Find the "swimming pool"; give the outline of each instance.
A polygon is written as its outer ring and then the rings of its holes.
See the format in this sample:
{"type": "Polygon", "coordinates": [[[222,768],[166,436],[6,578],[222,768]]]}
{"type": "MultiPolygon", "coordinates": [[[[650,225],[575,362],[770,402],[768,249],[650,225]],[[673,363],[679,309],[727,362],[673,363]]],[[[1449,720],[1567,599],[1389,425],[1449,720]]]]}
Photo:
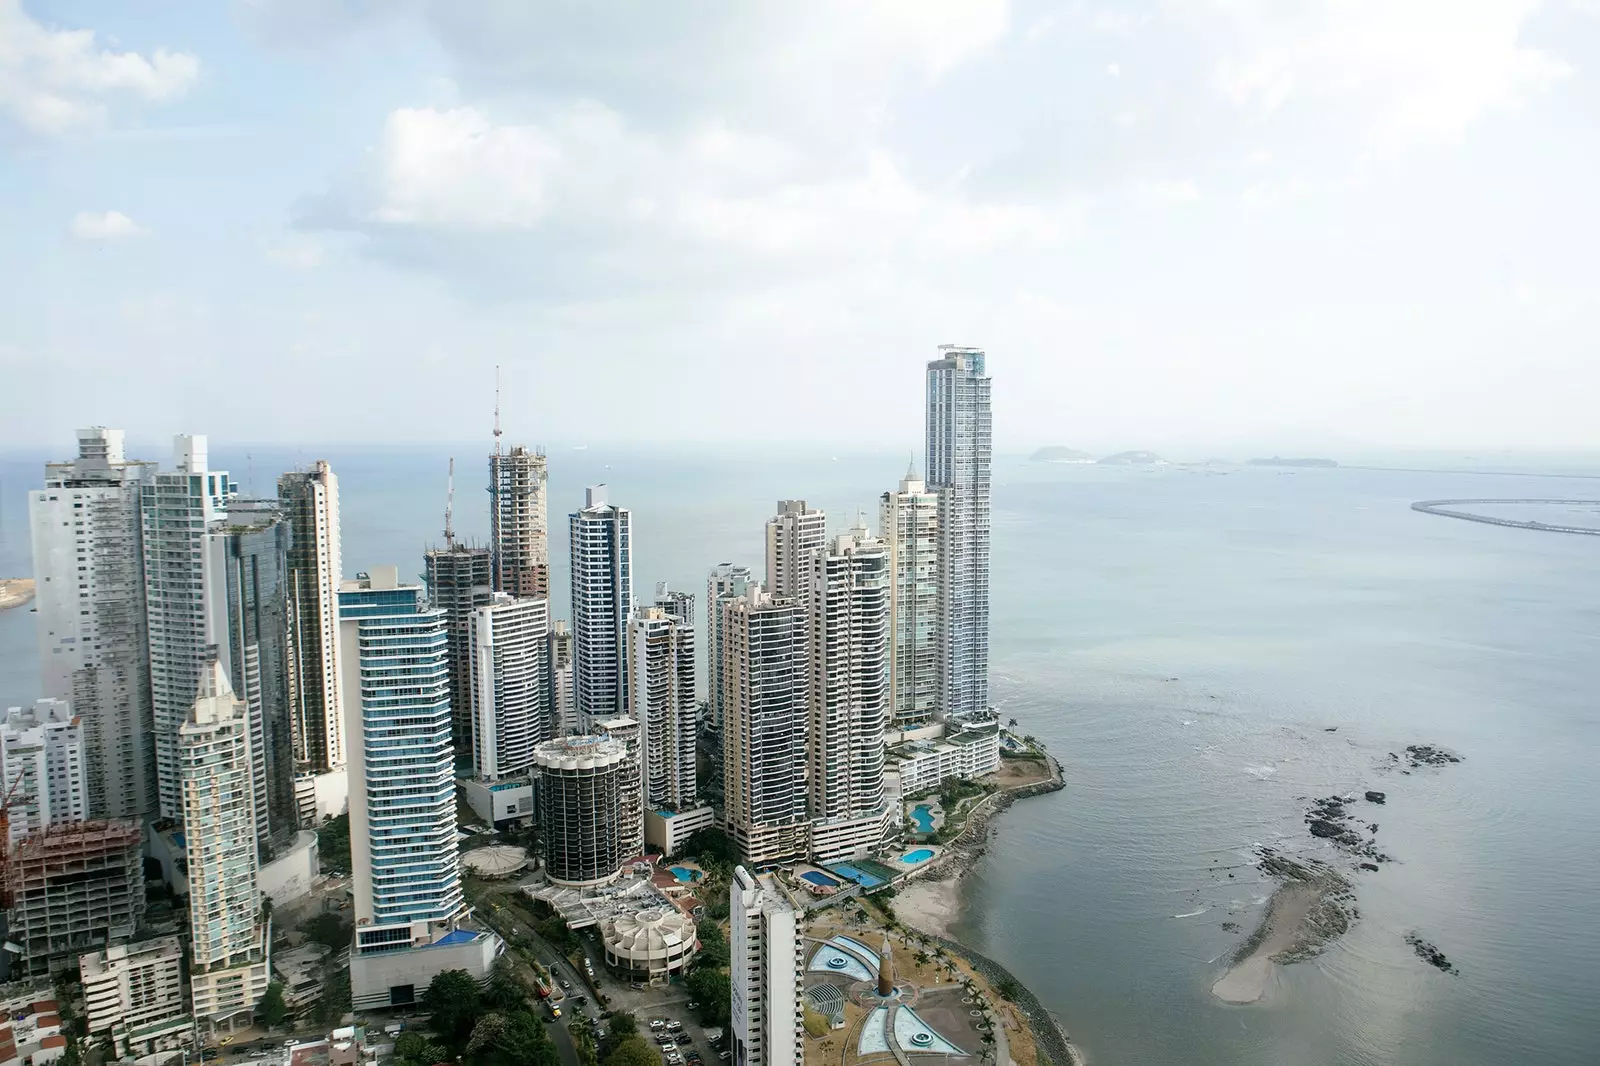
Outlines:
{"type": "Polygon", "coordinates": [[[928,804],[918,804],[912,809],[910,816],[922,833],[931,833],[934,828],[934,816],[928,804]]]}
{"type": "Polygon", "coordinates": [[[702,871],[680,866],[674,866],[669,868],[675,879],[681,883],[688,883],[700,879],[703,875],[702,871]]]}
{"type": "Polygon", "coordinates": [[[873,888],[886,883],[881,879],[873,876],[848,864],[840,863],[827,867],[832,872],[857,883],[864,888],[873,888]]]}
{"type": "Polygon", "coordinates": [[[934,853],[933,850],[926,848],[919,848],[906,853],[901,858],[901,862],[908,865],[915,865],[924,862],[933,857],[934,853]]]}
{"type": "Polygon", "coordinates": [[[827,888],[837,888],[841,886],[842,882],[825,874],[815,871],[807,871],[800,874],[802,879],[816,886],[827,888]]]}

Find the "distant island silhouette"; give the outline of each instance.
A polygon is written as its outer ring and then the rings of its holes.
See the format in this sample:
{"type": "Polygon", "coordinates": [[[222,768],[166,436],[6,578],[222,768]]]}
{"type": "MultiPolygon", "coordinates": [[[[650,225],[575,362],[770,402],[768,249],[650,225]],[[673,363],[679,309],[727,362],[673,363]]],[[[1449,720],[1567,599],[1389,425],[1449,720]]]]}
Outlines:
{"type": "Polygon", "coordinates": [[[1030,460],[1036,462],[1056,462],[1089,463],[1094,462],[1095,458],[1089,453],[1063,446],[1046,446],[1040,448],[1030,456],[1030,460]]]}
{"type": "Polygon", "coordinates": [[[1325,468],[1335,468],[1339,465],[1335,460],[1318,457],[1281,457],[1275,455],[1269,458],[1263,458],[1259,457],[1248,460],[1248,465],[1261,466],[1294,467],[1325,468]]]}
{"type": "Polygon", "coordinates": [[[1102,458],[1097,461],[1102,465],[1148,465],[1165,464],[1167,461],[1153,452],[1140,450],[1119,452],[1102,458]]]}

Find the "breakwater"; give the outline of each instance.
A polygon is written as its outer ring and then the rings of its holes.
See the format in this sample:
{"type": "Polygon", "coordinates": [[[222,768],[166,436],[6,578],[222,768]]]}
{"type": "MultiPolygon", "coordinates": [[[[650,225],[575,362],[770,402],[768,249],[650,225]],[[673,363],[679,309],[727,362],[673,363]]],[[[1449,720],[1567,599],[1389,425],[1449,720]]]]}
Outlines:
{"type": "Polygon", "coordinates": [[[981,975],[998,994],[1004,989],[1011,993],[1008,997],[1028,1019],[1029,1029],[1041,1054],[1056,1066],[1084,1066],[1085,1059],[1071,1042],[1069,1035],[1053,1013],[1049,1011],[1027,987],[1003,966],[979,952],[948,938],[923,934],[925,938],[942,946],[946,951],[959,956],[981,975]]]}
{"type": "Polygon", "coordinates": [[[1433,515],[1506,527],[1551,532],[1600,536],[1600,527],[1576,526],[1532,520],[1522,520],[1486,515],[1456,509],[1463,506],[1505,505],[1582,506],[1600,508],[1600,500],[1546,499],[1442,499],[1418,501],[1411,504],[1412,510],[1433,515]]]}

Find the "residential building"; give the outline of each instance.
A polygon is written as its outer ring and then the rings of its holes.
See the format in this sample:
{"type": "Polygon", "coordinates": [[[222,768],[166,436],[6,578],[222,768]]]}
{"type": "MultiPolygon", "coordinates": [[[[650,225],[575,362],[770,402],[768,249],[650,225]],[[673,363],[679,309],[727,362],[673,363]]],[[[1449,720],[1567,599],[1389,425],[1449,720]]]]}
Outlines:
{"type": "Polygon", "coordinates": [[[8,797],[9,845],[14,847],[21,839],[51,825],[86,820],[89,808],[87,787],[84,733],[81,719],[73,713],[67,701],[47,698],[36,701],[31,708],[11,707],[0,720],[0,786],[8,797]]]}
{"type": "Polygon", "coordinates": [[[551,737],[548,651],[549,611],[547,599],[516,599],[498,592],[491,603],[473,611],[470,635],[472,749],[477,778],[494,782],[531,771],[535,746],[551,737]]]}
{"type": "Polygon", "coordinates": [[[676,810],[646,810],[644,817],[645,840],[647,847],[657,849],[662,855],[670,857],[679,854],[695,831],[716,827],[717,822],[715,810],[710,805],[676,810]]]}
{"type": "Polygon", "coordinates": [[[35,986],[24,988],[9,994],[0,1002],[0,1066],[42,1066],[65,1059],[68,1051],[68,1035],[63,1032],[64,1026],[60,1007],[47,986],[42,988],[35,986]]]}
{"type": "Polygon", "coordinates": [[[213,658],[203,673],[200,693],[178,735],[182,808],[189,891],[191,999],[195,1022],[213,1032],[231,1032],[248,1026],[270,979],[271,921],[263,917],[258,883],[257,808],[266,798],[258,795],[255,776],[253,716],[245,699],[236,695],[220,660],[213,658]]]}
{"type": "Polygon", "coordinates": [[[751,570],[747,567],[724,562],[716,565],[708,574],[706,602],[707,683],[709,720],[712,727],[719,735],[724,728],[725,712],[723,689],[723,607],[725,603],[744,595],[755,582],[751,570]]]}
{"type": "Polygon", "coordinates": [[[888,546],[861,526],[835,538],[816,555],[809,607],[809,787],[812,857],[823,863],[863,857],[878,849],[887,833],[897,824],[884,793],[884,736],[889,714],[890,601],[892,580],[888,546]]]}
{"type": "Polygon", "coordinates": [[[928,363],[926,379],[927,487],[938,494],[940,541],[939,581],[940,675],[938,710],[944,714],[958,717],[988,712],[991,451],[992,447],[991,389],[983,350],[944,344],[940,357],[928,363]]]}
{"type": "Polygon", "coordinates": [[[574,700],[581,728],[587,729],[591,719],[627,714],[629,708],[626,655],[626,624],[632,613],[631,512],[607,503],[607,487],[600,485],[587,488],[584,507],[570,515],[571,559],[571,601],[573,638],[574,700]]]}
{"type": "Polygon", "coordinates": [[[638,722],[644,810],[692,808],[696,794],[697,714],[694,630],[692,624],[692,597],[679,594],[674,615],[658,605],[637,613],[629,621],[628,663],[632,675],[629,684],[634,720],[638,722]]]}
{"type": "Polygon", "coordinates": [[[10,978],[47,973],[68,967],[83,953],[132,937],[146,910],[141,823],[135,820],[93,820],[52,825],[30,836],[11,851],[4,871],[12,906],[8,913],[7,940],[17,950],[0,953],[10,978]]]}
{"type": "Polygon", "coordinates": [[[591,733],[613,740],[623,747],[625,757],[618,770],[619,794],[619,840],[626,860],[644,854],[644,785],[643,740],[640,722],[627,714],[612,717],[591,719],[591,733]]]}
{"type": "Polygon", "coordinates": [[[443,612],[446,622],[450,705],[452,712],[452,742],[460,755],[470,757],[474,753],[473,736],[472,660],[471,637],[476,611],[492,602],[491,554],[489,549],[451,543],[448,547],[426,551],[424,580],[427,586],[429,607],[443,612]]]}
{"type": "Polygon", "coordinates": [[[794,598],[770,596],[758,585],[723,605],[723,679],[726,720],[723,737],[725,823],[746,864],[759,869],[804,858],[809,852],[809,824],[807,813],[808,611],[805,602],[794,598]]]}
{"type": "Polygon", "coordinates": [[[922,727],[938,716],[940,646],[938,621],[939,559],[939,496],[928,489],[912,469],[901,481],[897,490],[881,496],[879,534],[888,546],[891,572],[890,605],[892,624],[890,667],[891,717],[895,728],[904,729],[922,727]]]}
{"type": "Polygon", "coordinates": [[[496,451],[490,458],[490,516],[494,590],[522,598],[547,598],[549,594],[547,458],[541,450],[532,451],[516,445],[503,455],[499,450],[497,437],[496,451]]]}
{"type": "Polygon", "coordinates": [[[999,723],[996,719],[981,723],[973,723],[947,735],[908,740],[889,749],[886,757],[889,772],[898,777],[900,795],[908,797],[936,789],[948,778],[954,777],[968,782],[998,772],[1000,765],[999,723]]]}
{"type": "Polygon", "coordinates": [[[319,774],[340,769],[345,763],[344,725],[338,681],[342,651],[338,621],[338,589],[342,571],[338,480],[327,460],[319,460],[308,470],[285,473],[278,480],[279,505],[292,530],[287,561],[288,684],[294,761],[304,772],[319,774]]]}
{"type": "Polygon", "coordinates": [[[548,659],[550,675],[548,684],[551,704],[552,738],[581,731],[577,719],[574,698],[572,634],[565,619],[556,620],[548,636],[548,659]]]}
{"type": "Polygon", "coordinates": [[[754,876],[743,866],[736,867],[730,893],[731,1015],[732,1061],[740,1066],[803,1066],[803,1003],[802,997],[803,943],[798,912],[773,875],[754,876]]]}
{"type": "Polygon", "coordinates": [[[123,430],[94,427],[77,431],[78,458],[45,464],[45,488],[29,493],[29,503],[42,695],[70,701],[83,723],[89,815],[101,819],[140,818],[157,810],[140,500],[142,484],[156,473],[157,464],[126,459],[123,430]]]}
{"type": "Polygon", "coordinates": [[[826,517],[824,512],[809,508],[804,500],[782,500],[777,502],[777,513],[766,525],[766,547],[767,589],[775,597],[802,597],[807,595],[811,584],[809,572],[818,551],[826,541],[826,517]]]}
{"type": "Polygon", "coordinates": [[[601,885],[617,877],[627,857],[622,829],[623,816],[624,768],[628,755],[624,743],[598,734],[557,738],[540,745],[534,754],[537,768],[536,791],[546,873],[557,884],[573,886],[601,885]]]}
{"type": "Polygon", "coordinates": [[[189,1002],[184,993],[182,968],[183,950],[178,936],[165,936],[134,943],[120,943],[79,957],[79,972],[83,987],[86,1029],[90,1036],[111,1040],[114,1058],[141,1057],[176,1048],[192,1040],[193,1033],[189,1002]]]}

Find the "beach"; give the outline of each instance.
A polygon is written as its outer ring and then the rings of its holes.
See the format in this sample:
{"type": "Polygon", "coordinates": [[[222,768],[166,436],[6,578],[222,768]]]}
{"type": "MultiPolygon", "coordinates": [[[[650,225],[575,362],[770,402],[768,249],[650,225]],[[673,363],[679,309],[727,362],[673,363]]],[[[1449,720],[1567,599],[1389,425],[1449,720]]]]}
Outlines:
{"type": "Polygon", "coordinates": [[[32,600],[35,594],[35,581],[30,578],[19,578],[15,579],[0,579],[0,610],[23,606],[32,600]]]}
{"type": "Polygon", "coordinates": [[[1262,997],[1270,983],[1274,969],[1273,956],[1293,950],[1302,939],[1302,929],[1310,913],[1320,900],[1322,892],[1317,885],[1299,882],[1292,882],[1278,887],[1269,904],[1268,911],[1254,940],[1254,947],[1237,958],[1225,975],[1212,985],[1212,994],[1225,1002],[1236,1004],[1254,1003],[1262,997]]]}
{"type": "Polygon", "coordinates": [[[936,879],[926,878],[915,880],[898,889],[892,902],[893,914],[907,925],[922,932],[941,937],[949,937],[952,924],[960,917],[960,882],[956,875],[936,879]]]}

